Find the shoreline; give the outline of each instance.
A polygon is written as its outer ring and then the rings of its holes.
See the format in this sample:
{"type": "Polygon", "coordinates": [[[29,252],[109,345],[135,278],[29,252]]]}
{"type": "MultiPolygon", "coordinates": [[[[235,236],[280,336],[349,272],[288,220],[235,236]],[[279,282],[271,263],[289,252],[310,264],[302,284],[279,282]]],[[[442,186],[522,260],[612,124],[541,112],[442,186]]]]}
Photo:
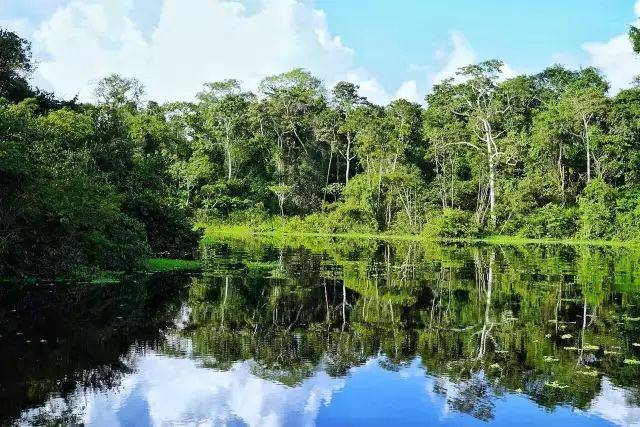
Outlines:
{"type": "Polygon", "coordinates": [[[328,238],[363,240],[400,241],[431,242],[448,244],[457,243],[503,245],[515,246],[536,244],[547,245],[592,246],[607,247],[640,248],[640,241],[604,240],[564,239],[540,238],[529,238],[517,236],[496,235],[474,238],[431,238],[415,234],[371,233],[330,233],[283,231],[274,230],[270,231],[262,231],[251,227],[230,225],[226,226],[203,225],[205,230],[201,243],[205,243],[217,237],[238,238],[244,238],[254,236],[266,236],[328,238]]]}

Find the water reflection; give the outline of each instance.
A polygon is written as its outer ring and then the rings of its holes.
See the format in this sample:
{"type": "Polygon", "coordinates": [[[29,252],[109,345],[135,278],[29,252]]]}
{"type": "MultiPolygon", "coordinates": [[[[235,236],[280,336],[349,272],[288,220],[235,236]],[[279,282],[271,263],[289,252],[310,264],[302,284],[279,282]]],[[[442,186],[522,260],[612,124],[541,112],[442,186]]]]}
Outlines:
{"type": "Polygon", "coordinates": [[[2,340],[9,339],[0,374],[3,419],[32,423],[64,420],[92,425],[156,425],[182,423],[241,425],[429,424],[460,425],[492,423],[510,425],[515,418],[530,422],[575,425],[640,424],[640,294],[638,290],[638,254],[632,250],[556,247],[435,246],[410,243],[300,241],[213,242],[204,249],[205,271],[196,277],[156,276],[147,281],[111,286],[10,287],[1,291],[2,340]],[[26,337],[46,336],[45,343],[26,342],[26,337]]]}

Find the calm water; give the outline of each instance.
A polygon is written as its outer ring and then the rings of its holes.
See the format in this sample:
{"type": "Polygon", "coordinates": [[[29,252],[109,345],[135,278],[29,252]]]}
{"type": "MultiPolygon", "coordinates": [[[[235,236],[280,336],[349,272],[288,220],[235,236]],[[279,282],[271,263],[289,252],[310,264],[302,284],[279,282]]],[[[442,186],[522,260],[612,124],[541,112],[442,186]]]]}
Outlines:
{"type": "Polygon", "coordinates": [[[438,246],[410,243],[389,244],[372,241],[220,241],[204,247],[205,270],[201,273],[140,276],[119,284],[97,285],[80,284],[0,285],[0,424],[117,426],[122,425],[506,425],[640,425],[640,254],[631,250],[552,246],[509,247],[487,246],[438,246]]]}

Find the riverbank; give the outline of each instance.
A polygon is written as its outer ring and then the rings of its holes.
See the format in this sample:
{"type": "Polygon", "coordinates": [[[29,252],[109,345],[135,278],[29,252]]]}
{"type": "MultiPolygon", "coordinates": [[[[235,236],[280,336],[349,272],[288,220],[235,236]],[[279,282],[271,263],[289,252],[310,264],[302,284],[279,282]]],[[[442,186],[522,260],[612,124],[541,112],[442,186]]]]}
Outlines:
{"type": "Polygon", "coordinates": [[[640,241],[606,240],[563,239],[541,238],[528,238],[519,236],[493,235],[476,238],[435,238],[417,234],[375,233],[324,233],[278,230],[263,230],[258,227],[254,227],[243,225],[223,225],[219,224],[211,225],[199,224],[204,228],[203,243],[221,238],[247,238],[252,236],[293,237],[357,239],[368,239],[388,241],[406,241],[452,243],[486,244],[503,245],[512,245],[510,246],[537,244],[559,245],[596,246],[640,248],[640,241]]]}

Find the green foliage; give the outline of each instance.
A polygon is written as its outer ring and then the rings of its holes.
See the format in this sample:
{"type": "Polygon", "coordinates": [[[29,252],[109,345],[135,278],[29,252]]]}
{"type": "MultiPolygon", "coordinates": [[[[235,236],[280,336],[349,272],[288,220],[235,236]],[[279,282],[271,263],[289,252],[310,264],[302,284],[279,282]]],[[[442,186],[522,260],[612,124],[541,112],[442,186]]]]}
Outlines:
{"type": "MultiPolygon", "coordinates": [[[[193,256],[201,234],[193,229],[192,221],[234,225],[252,229],[330,233],[366,233],[421,234],[436,237],[470,237],[485,232],[541,238],[638,239],[640,213],[635,188],[640,188],[640,89],[628,89],[608,98],[608,84],[596,68],[570,70],[555,65],[535,75],[502,79],[503,62],[492,60],[460,68],[459,79],[444,80],[427,95],[427,107],[399,99],[383,107],[367,101],[353,83],[339,82],[330,90],[307,70],[297,69],[263,79],[256,94],[244,90],[241,82],[231,79],[206,84],[194,102],[143,105],[144,87],[134,78],[112,75],[97,82],[97,105],[61,101],[28,85],[28,76],[34,69],[29,42],[8,31],[0,30],[0,135],[0,212],[2,272],[60,274],[77,270],[138,269],[147,253],[173,257],[193,256]]],[[[629,34],[636,43],[636,28],[629,34]]]]}
{"type": "Polygon", "coordinates": [[[609,238],[614,234],[616,198],[616,190],[599,178],[591,181],[585,188],[583,193],[579,198],[578,202],[579,216],[579,236],[586,239],[596,239],[609,238]]]}
{"type": "Polygon", "coordinates": [[[426,238],[465,238],[476,237],[480,234],[480,230],[471,213],[456,209],[447,208],[439,212],[433,212],[428,218],[422,233],[426,238]]]}
{"type": "Polygon", "coordinates": [[[519,232],[522,236],[533,238],[548,238],[559,239],[571,237],[575,235],[577,228],[577,213],[575,208],[566,208],[559,205],[550,203],[540,208],[535,210],[529,215],[525,217],[524,222],[519,232]]]}
{"type": "MultiPolygon", "coordinates": [[[[177,144],[167,120],[156,103],[140,109],[139,100],[144,90],[136,80],[112,76],[99,82],[98,91],[103,105],[79,108],[73,104],[55,103],[53,98],[43,100],[34,89],[26,94],[36,99],[21,100],[13,95],[8,101],[0,98],[0,235],[0,273],[13,276],[35,275],[49,278],[90,275],[100,270],[131,271],[145,269],[145,259],[153,253],[177,257],[193,256],[201,235],[194,231],[185,210],[179,207],[168,169],[168,146],[177,144]]],[[[9,32],[0,31],[0,45],[8,48],[0,53],[0,90],[6,95],[5,89],[32,71],[28,43],[9,32]]]]}
{"type": "Polygon", "coordinates": [[[616,238],[623,240],[635,240],[640,239],[640,188],[632,187],[619,192],[617,202],[617,211],[615,227],[616,233],[616,238]]]}

